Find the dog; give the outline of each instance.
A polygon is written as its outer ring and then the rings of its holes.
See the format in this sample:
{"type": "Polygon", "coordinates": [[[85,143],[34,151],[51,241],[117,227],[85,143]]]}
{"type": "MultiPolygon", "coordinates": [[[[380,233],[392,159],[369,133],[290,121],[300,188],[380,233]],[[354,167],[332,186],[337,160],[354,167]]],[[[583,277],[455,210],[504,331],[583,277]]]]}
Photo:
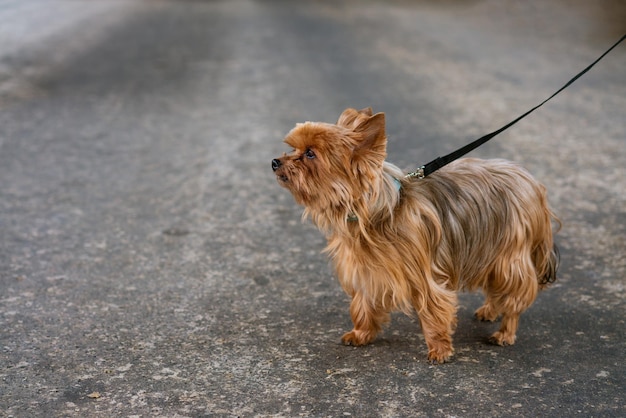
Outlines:
{"type": "Polygon", "coordinates": [[[534,179],[523,167],[505,160],[460,159],[421,179],[405,176],[399,168],[385,160],[387,139],[384,113],[373,114],[371,108],[357,110],[349,108],[341,114],[336,124],[309,122],[298,124],[286,135],[284,142],[294,149],[271,162],[278,183],[290,191],[296,202],[304,207],[303,219],[309,217],[326,236],[328,245],[325,250],[333,261],[341,286],[351,298],[350,313],[354,328],[342,336],[342,343],[359,347],[370,343],[389,320],[391,311],[398,310],[410,315],[417,313],[428,350],[428,360],[434,364],[447,362],[453,354],[452,338],[457,322],[457,291],[483,290],[485,302],[474,314],[481,321],[494,321],[502,317],[500,329],[490,337],[490,342],[503,346],[514,344],[520,315],[533,303],[539,292],[555,280],[559,257],[553,241],[553,223],[561,224],[548,205],[546,188],[534,179]]]}

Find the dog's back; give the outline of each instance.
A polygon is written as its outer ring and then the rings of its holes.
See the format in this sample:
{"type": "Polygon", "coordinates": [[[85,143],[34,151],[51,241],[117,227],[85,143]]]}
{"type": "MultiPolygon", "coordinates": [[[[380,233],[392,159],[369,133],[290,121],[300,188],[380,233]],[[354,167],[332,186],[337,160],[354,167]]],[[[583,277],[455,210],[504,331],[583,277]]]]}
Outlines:
{"type": "Polygon", "coordinates": [[[447,284],[449,288],[472,290],[481,288],[486,296],[485,305],[476,312],[478,319],[493,321],[500,315],[504,315],[502,329],[491,338],[500,345],[513,344],[519,315],[533,303],[539,290],[555,280],[558,263],[558,253],[553,242],[552,222],[560,223],[548,206],[545,187],[538,182],[522,167],[514,163],[502,160],[461,159],[421,180],[411,182],[406,191],[408,205],[414,199],[422,204],[431,204],[440,219],[441,234],[438,242],[431,242],[433,270],[438,281],[447,284]]]}
{"type": "Polygon", "coordinates": [[[558,257],[553,243],[552,220],[558,222],[548,205],[545,187],[538,182],[523,168],[517,164],[504,160],[484,160],[466,158],[455,162],[422,180],[412,181],[408,193],[414,193],[421,203],[430,202],[441,219],[442,235],[436,249],[436,261],[442,270],[452,273],[450,279],[455,287],[473,289],[486,286],[485,280],[497,280],[496,276],[509,276],[507,270],[515,269],[522,259],[531,260],[534,267],[528,271],[540,285],[555,281],[558,257]]]}

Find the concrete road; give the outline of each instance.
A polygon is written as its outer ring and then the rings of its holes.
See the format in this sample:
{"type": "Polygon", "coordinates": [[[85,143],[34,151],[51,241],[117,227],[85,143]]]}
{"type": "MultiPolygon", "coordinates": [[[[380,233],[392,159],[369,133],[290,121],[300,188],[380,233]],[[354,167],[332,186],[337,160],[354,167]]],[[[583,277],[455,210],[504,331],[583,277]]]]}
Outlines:
{"type": "Polygon", "coordinates": [[[0,417],[59,416],[418,416],[431,417],[626,416],[626,44],[622,45],[583,78],[535,114],[472,155],[515,159],[529,168],[550,190],[551,204],[564,222],[557,239],[563,253],[559,280],[523,315],[516,346],[502,348],[486,344],[496,325],[475,322],[471,315],[481,302],[480,294],[462,295],[453,362],[440,366],[429,366],[418,321],[398,314],[376,343],[362,349],[340,346],[340,335],[351,327],[347,302],[322,251],[324,239],[312,225],[300,222],[301,209],[274,180],[269,161],[287,149],[280,140],[295,123],[310,120],[334,121],[345,107],[371,107],[387,113],[390,160],[409,170],[500,126],[544,99],[626,33],[626,7],[619,1],[500,2],[496,1],[287,2],[283,1],[0,1],[0,417]]]}

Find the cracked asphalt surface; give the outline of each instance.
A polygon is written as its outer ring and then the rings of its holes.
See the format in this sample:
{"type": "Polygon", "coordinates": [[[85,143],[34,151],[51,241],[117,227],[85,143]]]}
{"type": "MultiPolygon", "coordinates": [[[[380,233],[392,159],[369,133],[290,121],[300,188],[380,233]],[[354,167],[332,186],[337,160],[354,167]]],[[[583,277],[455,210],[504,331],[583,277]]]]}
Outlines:
{"type": "Polygon", "coordinates": [[[471,155],[517,160],[549,188],[550,203],[564,224],[557,237],[562,263],[558,281],[522,316],[517,344],[506,348],[489,345],[486,339],[497,325],[476,322],[471,315],[481,302],[480,294],[462,294],[453,362],[439,366],[429,366],[418,320],[397,314],[376,342],[363,348],[342,347],[339,337],[351,327],[347,301],[323,253],[324,238],[311,224],[300,222],[301,210],[274,179],[269,160],[287,150],[280,140],[295,123],[310,120],[334,122],[344,107],[370,107],[387,113],[390,160],[408,171],[499,127],[547,97],[626,33],[626,7],[619,1],[584,2],[412,1],[329,2],[242,1],[0,1],[0,417],[65,416],[414,416],[437,417],[532,416],[625,417],[626,359],[626,45],[619,46],[590,72],[546,106],[471,155]]]}

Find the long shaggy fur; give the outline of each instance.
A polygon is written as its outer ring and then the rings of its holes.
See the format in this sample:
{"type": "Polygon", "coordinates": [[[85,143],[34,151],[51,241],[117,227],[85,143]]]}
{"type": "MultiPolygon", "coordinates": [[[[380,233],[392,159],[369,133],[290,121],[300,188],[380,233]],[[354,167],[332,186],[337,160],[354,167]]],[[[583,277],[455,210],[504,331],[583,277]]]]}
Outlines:
{"type": "Polygon", "coordinates": [[[335,124],[309,122],[297,125],[284,140],[294,151],[272,161],[279,184],[290,190],[297,202],[305,207],[304,216],[308,216],[328,236],[326,251],[332,259],[342,287],[352,298],[350,309],[354,329],[342,337],[344,344],[363,345],[373,340],[394,309],[408,313],[417,312],[428,348],[428,359],[433,362],[444,362],[453,354],[452,335],[456,326],[457,291],[482,289],[486,297],[484,305],[475,312],[478,319],[492,321],[502,316],[501,328],[490,338],[496,345],[514,344],[520,314],[532,304],[540,290],[555,279],[558,258],[552,235],[552,221],[558,222],[548,206],[545,188],[519,165],[503,160],[461,159],[422,179],[406,178],[396,166],[386,162],[386,139],[384,113],[372,114],[371,109],[346,109],[335,124]]]}

